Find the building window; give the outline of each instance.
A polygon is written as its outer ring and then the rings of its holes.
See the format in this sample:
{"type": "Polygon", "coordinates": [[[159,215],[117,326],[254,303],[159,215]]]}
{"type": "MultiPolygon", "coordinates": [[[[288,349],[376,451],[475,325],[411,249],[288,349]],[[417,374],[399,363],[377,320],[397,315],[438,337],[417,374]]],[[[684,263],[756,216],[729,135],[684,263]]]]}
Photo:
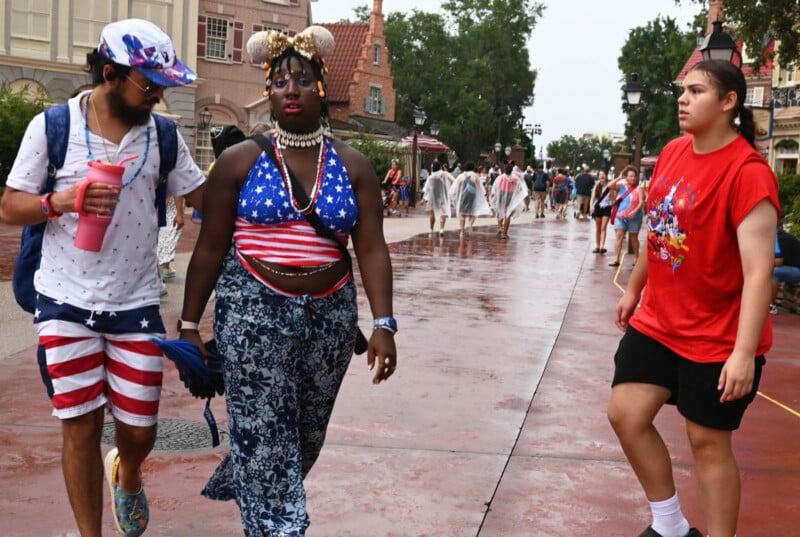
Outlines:
{"type": "Polygon", "coordinates": [[[74,23],[73,27],[75,38],[74,44],[91,49],[97,46],[97,38],[101,33],[104,27],[111,19],[110,4],[104,0],[87,0],[81,4],[80,9],[76,9],[74,15],[74,23]]]}
{"type": "Polygon", "coordinates": [[[759,107],[763,106],[764,102],[764,87],[748,87],[746,93],[745,104],[749,106],[754,106],[759,107]]]}
{"type": "Polygon", "coordinates": [[[376,65],[380,65],[381,63],[381,47],[379,44],[375,44],[373,50],[373,64],[376,65]]]}
{"type": "Polygon", "coordinates": [[[197,132],[195,155],[195,160],[199,168],[204,171],[207,171],[209,166],[214,160],[214,155],[211,140],[211,127],[203,129],[198,127],[197,132]]]}
{"type": "Polygon", "coordinates": [[[50,40],[51,0],[12,0],[10,17],[11,21],[10,28],[11,36],[17,38],[40,40],[50,40]]]}
{"type": "Polygon", "coordinates": [[[229,60],[229,55],[227,51],[229,34],[228,29],[230,24],[229,20],[209,17],[207,21],[206,50],[206,59],[229,60]]]}
{"type": "MultiPolygon", "coordinates": [[[[131,3],[130,11],[131,17],[147,20],[166,30],[169,28],[170,14],[174,0],[137,0],[131,3]]],[[[106,0],[93,0],[108,4],[112,4],[106,0]]]]}
{"type": "Polygon", "coordinates": [[[367,97],[365,103],[365,112],[369,114],[381,115],[385,115],[386,111],[386,103],[382,98],[381,87],[377,86],[370,86],[370,96],[367,97]]]}

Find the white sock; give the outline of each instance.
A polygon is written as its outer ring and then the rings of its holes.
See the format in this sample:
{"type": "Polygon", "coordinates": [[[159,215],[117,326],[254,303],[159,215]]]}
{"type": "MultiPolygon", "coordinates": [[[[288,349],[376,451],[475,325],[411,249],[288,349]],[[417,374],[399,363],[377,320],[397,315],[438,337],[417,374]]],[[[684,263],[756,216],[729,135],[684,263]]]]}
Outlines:
{"type": "Polygon", "coordinates": [[[653,516],[652,528],[663,537],[685,537],[688,533],[690,529],[689,523],[682,513],[677,493],[672,497],[664,501],[650,502],[651,511],[653,516]]]}

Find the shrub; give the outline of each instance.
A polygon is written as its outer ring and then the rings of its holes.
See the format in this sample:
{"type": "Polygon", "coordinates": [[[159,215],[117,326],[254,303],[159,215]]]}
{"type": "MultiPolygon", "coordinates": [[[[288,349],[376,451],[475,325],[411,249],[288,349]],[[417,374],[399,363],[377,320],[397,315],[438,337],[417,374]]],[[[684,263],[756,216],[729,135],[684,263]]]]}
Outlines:
{"type": "Polygon", "coordinates": [[[392,142],[377,141],[369,138],[361,133],[357,133],[351,141],[351,145],[367,157],[376,173],[379,182],[382,181],[391,166],[391,161],[394,157],[401,160],[402,154],[402,149],[392,142]]]}
{"type": "Polygon", "coordinates": [[[46,96],[40,93],[32,94],[26,87],[18,91],[12,91],[9,85],[5,83],[0,86],[0,125],[4,125],[0,132],[0,188],[5,187],[6,179],[15,158],[24,133],[30,120],[45,108],[46,96]]]}

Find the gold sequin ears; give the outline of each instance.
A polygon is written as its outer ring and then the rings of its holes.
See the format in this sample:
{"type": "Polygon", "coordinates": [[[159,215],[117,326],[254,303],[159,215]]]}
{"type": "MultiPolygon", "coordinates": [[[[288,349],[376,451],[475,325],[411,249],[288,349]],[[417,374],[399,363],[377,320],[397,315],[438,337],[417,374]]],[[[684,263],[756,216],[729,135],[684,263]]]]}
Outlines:
{"type": "Polygon", "coordinates": [[[270,64],[274,58],[284,53],[287,49],[292,48],[304,57],[319,64],[324,66],[324,59],[334,51],[334,38],[330,31],[320,26],[311,26],[292,37],[275,30],[257,32],[250,37],[247,44],[247,50],[253,62],[270,64]]]}

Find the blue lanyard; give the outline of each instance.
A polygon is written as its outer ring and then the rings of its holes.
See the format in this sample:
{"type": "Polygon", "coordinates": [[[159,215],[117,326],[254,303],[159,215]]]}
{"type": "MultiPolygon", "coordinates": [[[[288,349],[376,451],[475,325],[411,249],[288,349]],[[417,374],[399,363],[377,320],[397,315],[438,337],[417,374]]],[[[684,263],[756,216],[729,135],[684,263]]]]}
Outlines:
{"type": "MultiPolygon", "coordinates": [[[[127,182],[123,183],[122,188],[129,186],[140,174],[148,159],[151,139],[151,128],[149,125],[146,130],[146,146],[144,156],[139,167],[131,178],[127,182]]],[[[87,156],[89,161],[93,161],[97,160],[94,156],[91,149],[90,138],[88,123],[88,112],[89,104],[88,99],[92,97],[90,93],[85,106],[84,113],[84,125],[85,141],[87,149],[87,156]]]]}

